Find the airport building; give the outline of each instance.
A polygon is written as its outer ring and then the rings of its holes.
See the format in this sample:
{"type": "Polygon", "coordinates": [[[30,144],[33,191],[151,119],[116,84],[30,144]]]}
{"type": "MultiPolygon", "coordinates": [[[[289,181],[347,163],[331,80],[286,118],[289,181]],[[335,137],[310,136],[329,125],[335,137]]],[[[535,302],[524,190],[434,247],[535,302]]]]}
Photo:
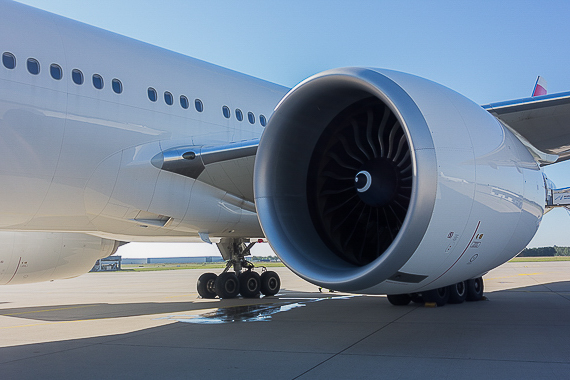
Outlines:
{"type": "Polygon", "coordinates": [[[151,258],[122,258],[122,264],[170,264],[177,263],[175,264],[186,263],[202,263],[225,262],[221,256],[199,256],[195,257],[173,257],[151,258]]]}

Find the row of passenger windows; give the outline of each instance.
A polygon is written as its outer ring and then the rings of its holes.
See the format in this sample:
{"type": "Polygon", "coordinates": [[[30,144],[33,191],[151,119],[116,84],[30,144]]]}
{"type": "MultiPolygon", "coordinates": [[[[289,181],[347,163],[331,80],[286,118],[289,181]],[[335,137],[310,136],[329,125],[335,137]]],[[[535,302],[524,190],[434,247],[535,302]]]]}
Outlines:
{"type": "MultiPolygon", "coordinates": [[[[147,91],[149,100],[155,103],[158,99],[158,94],[157,90],[150,86],[147,91]]],[[[174,97],[171,92],[165,90],[164,95],[164,100],[167,105],[172,106],[174,103],[174,97]]],[[[179,100],[180,106],[185,109],[188,109],[190,104],[188,98],[184,95],[180,95],[179,100]]],[[[203,112],[204,108],[203,102],[199,99],[195,99],[194,104],[196,111],[203,112]]],[[[231,116],[231,112],[228,106],[224,105],[222,108],[222,113],[224,117],[229,119],[231,116]]],[[[240,109],[235,109],[235,116],[238,121],[243,121],[244,118],[243,113],[240,109]]],[[[255,115],[251,112],[247,112],[248,120],[251,124],[255,124],[255,115]]],[[[266,117],[263,115],[259,116],[260,123],[264,128],[267,123],[266,117]]]]}
{"type": "MultiPolygon", "coordinates": [[[[11,52],[4,52],[2,55],[2,62],[5,68],[12,70],[16,68],[16,58],[11,52]]],[[[26,64],[28,72],[33,75],[39,75],[40,71],[40,65],[39,61],[33,58],[28,58],[26,64]]],[[[63,77],[63,69],[57,64],[53,62],[50,66],[50,75],[55,80],[61,80],[63,77]]],[[[71,73],[72,81],[77,85],[82,85],[84,82],[84,76],[81,70],[77,69],[73,69],[71,73]]],[[[98,74],[93,74],[92,81],[94,87],[100,90],[104,88],[104,80],[102,76],[98,74]]],[[[122,83],[119,79],[115,78],[111,82],[112,89],[115,93],[120,94],[124,91],[122,83]]],[[[155,102],[158,100],[158,92],[150,86],[147,91],[148,97],[150,101],[155,102]]],[[[164,94],[164,102],[171,107],[174,103],[174,97],[171,92],[166,91],[164,94]]],[[[189,100],[185,95],[181,95],[179,99],[181,108],[188,109],[190,104],[189,100]]],[[[203,112],[204,108],[203,102],[199,99],[195,99],[194,104],[196,111],[203,112]]],[[[223,116],[228,119],[231,117],[231,112],[228,106],[224,105],[222,109],[223,116]]],[[[235,115],[236,119],[241,122],[244,118],[243,112],[239,109],[235,109],[235,115]]],[[[251,124],[255,124],[255,115],[251,112],[247,113],[248,120],[251,124]]],[[[267,123],[266,117],[260,114],[259,119],[260,123],[264,128],[267,123]]]]}
{"type": "MultiPolygon", "coordinates": [[[[2,63],[6,68],[11,70],[16,68],[16,58],[11,52],[4,52],[2,55],[2,63]]],[[[41,70],[39,61],[34,58],[28,58],[26,62],[26,66],[29,73],[33,75],[39,75],[41,70]]],[[[55,80],[61,80],[63,77],[63,69],[57,63],[52,63],[50,66],[50,75],[55,80]]],[[[81,70],[77,69],[73,69],[71,74],[73,82],[78,85],[82,85],[84,82],[84,76],[81,70]]],[[[104,80],[102,76],[98,74],[93,74],[92,81],[94,87],[100,90],[104,88],[104,80]]],[[[120,94],[123,92],[123,87],[122,83],[119,79],[115,78],[111,81],[112,88],[115,93],[120,94]]]]}

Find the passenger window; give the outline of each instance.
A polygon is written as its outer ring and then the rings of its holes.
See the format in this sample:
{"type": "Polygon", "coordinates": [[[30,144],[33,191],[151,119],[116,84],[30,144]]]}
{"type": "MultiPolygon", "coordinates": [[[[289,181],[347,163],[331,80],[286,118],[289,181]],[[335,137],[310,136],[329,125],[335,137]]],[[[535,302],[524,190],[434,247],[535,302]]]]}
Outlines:
{"type": "Polygon", "coordinates": [[[115,79],[112,80],[112,88],[115,93],[120,94],[121,94],[123,90],[123,86],[121,81],[115,78],[115,79]]]}
{"type": "Polygon", "coordinates": [[[61,67],[59,65],[55,64],[51,64],[50,67],[50,74],[53,79],[57,80],[61,80],[63,76],[63,71],[61,67]]]}
{"type": "Polygon", "coordinates": [[[264,115],[260,115],[259,117],[260,123],[263,127],[265,127],[267,123],[266,117],[264,115]]]}
{"type": "Polygon", "coordinates": [[[189,108],[189,101],[187,97],[183,95],[181,95],[180,98],[180,104],[182,108],[187,109],[189,108]]]}
{"type": "Polygon", "coordinates": [[[36,59],[32,58],[28,58],[27,63],[27,68],[29,73],[34,75],[38,75],[40,72],[40,65],[38,61],[36,59]]]}
{"type": "Polygon", "coordinates": [[[224,105],[222,108],[223,116],[226,118],[230,118],[231,115],[229,107],[228,107],[224,105]]]}
{"type": "Polygon", "coordinates": [[[164,97],[166,104],[171,105],[173,105],[173,95],[169,92],[165,92],[164,95],[164,97]]]}
{"type": "Polygon", "coordinates": [[[243,119],[243,114],[241,110],[240,109],[236,109],[235,112],[236,118],[238,121],[242,121],[243,119]]]}
{"type": "Polygon", "coordinates": [[[82,85],[84,82],[84,78],[83,73],[79,70],[77,69],[73,69],[72,72],[72,79],[74,83],[78,85],[82,85]]]}
{"type": "Polygon", "coordinates": [[[150,87],[149,87],[147,91],[149,100],[153,102],[156,102],[157,100],[157,92],[154,88],[150,87]]]}
{"type": "Polygon", "coordinates": [[[253,113],[252,112],[248,112],[248,120],[250,123],[251,124],[255,124],[255,117],[253,113]]]}
{"type": "Polygon", "coordinates": [[[103,78],[98,74],[93,74],[92,80],[93,82],[94,87],[101,90],[104,86],[103,78]]]}
{"type": "Polygon", "coordinates": [[[11,53],[7,52],[4,52],[2,56],[2,61],[4,66],[8,69],[14,69],[16,66],[16,60],[15,56],[11,53]]]}
{"type": "Polygon", "coordinates": [[[203,104],[201,100],[199,99],[195,99],[195,107],[198,112],[203,112],[203,104]]]}

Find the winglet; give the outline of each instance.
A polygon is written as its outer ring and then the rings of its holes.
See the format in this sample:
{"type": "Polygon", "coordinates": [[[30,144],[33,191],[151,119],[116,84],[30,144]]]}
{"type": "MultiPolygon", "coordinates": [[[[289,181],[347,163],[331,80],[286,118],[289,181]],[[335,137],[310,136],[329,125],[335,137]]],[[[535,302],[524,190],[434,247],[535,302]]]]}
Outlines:
{"type": "Polygon", "coordinates": [[[545,79],[538,75],[537,79],[532,95],[532,97],[544,95],[548,94],[547,93],[547,83],[545,79]]]}

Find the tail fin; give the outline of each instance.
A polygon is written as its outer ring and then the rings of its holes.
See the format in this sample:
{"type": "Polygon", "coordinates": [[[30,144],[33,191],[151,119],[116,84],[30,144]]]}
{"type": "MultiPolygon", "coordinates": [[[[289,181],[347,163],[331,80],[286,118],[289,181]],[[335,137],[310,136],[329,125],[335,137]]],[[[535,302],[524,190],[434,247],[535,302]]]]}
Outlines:
{"type": "Polygon", "coordinates": [[[532,97],[544,95],[548,94],[547,93],[547,83],[545,79],[538,75],[537,79],[532,95],[532,97]]]}

